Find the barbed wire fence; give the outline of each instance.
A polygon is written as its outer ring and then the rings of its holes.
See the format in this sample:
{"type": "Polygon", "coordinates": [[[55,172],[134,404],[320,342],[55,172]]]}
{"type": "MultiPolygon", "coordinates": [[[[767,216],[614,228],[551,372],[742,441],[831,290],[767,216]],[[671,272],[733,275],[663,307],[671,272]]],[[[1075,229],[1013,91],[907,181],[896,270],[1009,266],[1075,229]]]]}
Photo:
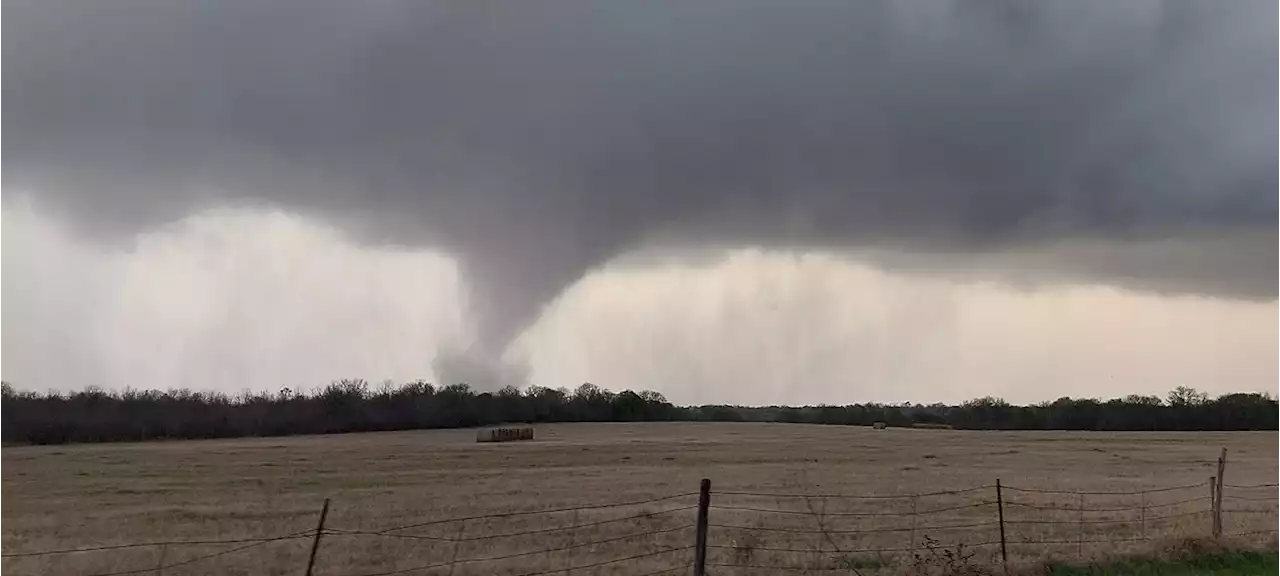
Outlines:
{"type": "MultiPolygon", "coordinates": [[[[139,560],[137,567],[121,570],[81,572],[35,568],[30,573],[79,574],[83,576],[122,576],[136,574],[182,574],[185,569],[260,547],[282,543],[308,544],[312,553],[303,556],[308,564],[288,568],[288,572],[311,575],[388,576],[402,574],[451,574],[468,572],[512,576],[574,575],[622,567],[629,574],[657,575],[690,571],[692,564],[693,537],[699,492],[694,491],[632,501],[435,519],[374,529],[330,524],[330,500],[323,502],[315,528],[274,537],[233,539],[176,540],[17,552],[3,551],[6,572],[15,567],[8,562],[53,557],[104,554],[126,550],[152,550],[151,561],[139,560]],[[179,560],[165,561],[177,550],[219,547],[223,549],[179,560]],[[339,540],[373,540],[375,545],[339,544],[339,540]],[[383,568],[361,570],[352,566],[378,566],[383,568]]],[[[206,573],[220,573],[222,569],[205,564],[206,573]]]]}
{"type": "Polygon", "coordinates": [[[994,484],[958,490],[902,495],[858,495],[736,491],[716,492],[716,502],[709,506],[716,520],[708,525],[716,536],[708,547],[715,551],[708,566],[744,570],[828,572],[857,572],[887,565],[900,554],[940,548],[936,536],[946,534],[946,547],[958,550],[980,548],[1001,543],[993,532],[1000,525],[995,513],[994,484]]]}
{"type": "Polygon", "coordinates": [[[143,549],[154,551],[152,562],[123,570],[81,573],[85,576],[172,575],[257,548],[288,543],[310,545],[304,574],[366,576],[479,573],[509,576],[580,575],[606,572],[644,576],[681,573],[696,575],[793,572],[862,574],[906,563],[923,569],[952,569],[969,564],[1007,564],[1009,556],[1044,555],[1085,557],[1092,548],[1176,537],[1251,537],[1277,533],[1277,484],[1236,485],[1224,483],[1225,454],[1219,460],[1218,475],[1198,483],[1129,491],[1071,491],[996,483],[954,490],[909,494],[853,495],[836,493],[712,490],[710,480],[703,479],[698,491],[624,502],[446,518],[378,528],[328,525],[329,500],[322,506],[315,528],[268,538],[178,540],[3,553],[6,562],[143,549]],[[222,549],[186,558],[165,560],[170,552],[213,547],[222,549]],[[352,566],[378,566],[378,570],[362,571],[352,566]]]}

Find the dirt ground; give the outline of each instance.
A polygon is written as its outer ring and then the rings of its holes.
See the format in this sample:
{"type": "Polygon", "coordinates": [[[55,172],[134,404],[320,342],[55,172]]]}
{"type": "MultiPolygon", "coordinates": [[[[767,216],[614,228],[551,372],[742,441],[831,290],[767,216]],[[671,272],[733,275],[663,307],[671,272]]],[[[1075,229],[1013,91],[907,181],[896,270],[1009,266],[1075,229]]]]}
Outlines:
{"type": "Polygon", "coordinates": [[[7,575],[137,573],[162,574],[302,574],[324,499],[332,500],[316,559],[316,574],[637,574],[686,572],[693,555],[695,511],[700,478],[712,479],[708,560],[711,574],[801,573],[851,569],[861,573],[896,570],[916,554],[932,559],[929,548],[967,542],[976,562],[990,562],[1000,553],[996,480],[1000,479],[1008,554],[1015,563],[1116,554],[1210,534],[1209,484],[1220,448],[1228,448],[1223,530],[1234,540],[1274,546],[1277,521],[1277,433],[1097,433],[952,431],[774,424],[644,423],[542,425],[535,441],[476,444],[474,430],[424,431],[333,436],[3,448],[3,572],[7,575]],[[15,553],[149,542],[240,540],[232,543],[174,544],[19,557],[15,553]],[[1101,494],[1181,487],[1142,494],[1101,494]],[[255,541],[294,534],[295,539],[255,541]]]}

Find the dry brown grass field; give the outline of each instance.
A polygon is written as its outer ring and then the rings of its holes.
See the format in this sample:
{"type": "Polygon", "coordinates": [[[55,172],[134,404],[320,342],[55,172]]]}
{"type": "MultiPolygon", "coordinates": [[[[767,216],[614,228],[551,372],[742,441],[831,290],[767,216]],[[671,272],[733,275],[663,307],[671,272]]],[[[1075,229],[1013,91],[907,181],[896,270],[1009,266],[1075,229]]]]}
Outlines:
{"type": "MultiPolygon", "coordinates": [[[[534,442],[476,444],[474,429],[304,437],[4,448],[3,453],[3,552],[15,553],[143,542],[266,538],[314,530],[324,498],[332,502],[316,561],[316,575],[417,574],[607,574],[688,573],[699,479],[712,479],[709,574],[771,574],[777,570],[722,565],[787,566],[796,574],[851,566],[861,573],[896,571],[928,542],[980,544],[999,540],[994,481],[1002,480],[1009,554],[1017,563],[1116,554],[1210,533],[1209,486],[1219,448],[1229,449],[1226,482],[1230,487],[1277,483],[1277,433],[1095,433],[920,430],[783,424],[646,423],[540,425],[534,442]],[[639,504],[450,521],[458,518],[642,501],[673,497],[639,504]],[[971,489],[975,490],[912,498],[855,498],[971,489]],[[1079,492],[1129,492],[1182,485],[1191,487],[1144,494],[1075,494],[1079,492]],[[1059,490],[1068,494],[1019,491],[1012,488],[1059,490]]],[[[151,546],[3,559],[4,575],[82,575],[138,571],[148,574],[302,574],[312,542],[308,537],[262,543],[151,546]],[[183,564],[225,550],[223,555],[183,564]]],[[[1227,488],[1225,531],[1238,541],[1275,546],[1277,490],[1227,488]]],[[[990,562],[999,546],[975,547],[975,561],[990,562]]]]}

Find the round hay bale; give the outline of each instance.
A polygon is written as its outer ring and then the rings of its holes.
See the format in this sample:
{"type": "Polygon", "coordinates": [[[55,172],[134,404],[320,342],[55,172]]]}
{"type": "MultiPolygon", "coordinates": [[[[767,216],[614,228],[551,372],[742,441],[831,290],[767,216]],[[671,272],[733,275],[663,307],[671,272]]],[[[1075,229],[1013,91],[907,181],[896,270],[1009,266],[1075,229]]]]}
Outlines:
{"type": "Polygon", "coordinates": [[[521,426],[519,427],[497,427],[480,429],[477,433],[477,442],[500,442],[526,440],[534,440],[534,429],[530,426],[521,426]]]}

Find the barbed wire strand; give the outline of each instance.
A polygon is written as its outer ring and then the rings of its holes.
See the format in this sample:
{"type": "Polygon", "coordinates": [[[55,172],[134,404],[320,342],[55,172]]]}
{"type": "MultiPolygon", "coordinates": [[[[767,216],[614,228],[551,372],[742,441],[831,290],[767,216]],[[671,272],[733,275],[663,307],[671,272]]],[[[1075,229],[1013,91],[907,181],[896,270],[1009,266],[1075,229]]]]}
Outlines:
{"type": "Polygon", "coordinates": [[[1203,481],[1199,483],[1134,491],[1071,491],[1055,490],[1035,488],[1027,488],[1003,485],[1002,489],[1021,492],[1036,493],[1071,495],[1136,495],[1202,488],[1206,485],[1203,481]]]}
{"type": "Polygon", "coordinates": [[[1260,498],[1230,495],[1231,494],[1223,494],[1223,499],[1244,501],[1263,502],[1274,502],[1272,503],[1280,502],[1280,498],[1273,496],[1264,497],[1260,498]]]}
{"type": "MultiPolygon", "coordinates": [[[[1018,525],[1035,524],[1048,525],[1069,524],[1073,525],[1084,524],[1096,525],[1099,524],[1112,524],[1135,523],[1141,520],[1134,518],[1126,518],[1124,519],[1083,520],[1043,520],[1039,519],[1025,520],[1005,520],[1005,525],[1018,525]]],[[[1203,514],[1211,511],[1209,510],[1198,510],[1196,511],[1160,516],[1151,516],[1144,519],[1148,522],[1171,519],[1203,514]]]]}
{"type": "Polygon", "coordinates": [[[1153,540],[1153,537],[1138,537],[1136,538],[1112,538],[1096,540],[1082,540],[1078,539],[1066,540],[1013,541],[1008,541],[1008,545],[1068,545],[1108,543],[1139,542],[1145,542],[1153,540]]]}
{"type": "MultiPolygon", "coordinates": [[[[611,543],[641,537],[684,530],[694,528],[694,524],[687,524],[676,527],[631,534],[607,539],[572,544],[558,547],[476,558],[466,558],[403,570],[390,572],[385,574],[395,574],[409,571],[426,570],[460,564],[467,564],[498,561],[521,557],[537,555],[574,549],[584,547],[611,543]]],[[[559,571],[564,569],[552,570],[559,571]]]]}
{"type": "MultiPolygon", "coordinates": [[[[805,510],[794,510],[750,507],[733,505],[722,505],[712,504],[709,508],[730,511],[747,511],[754,512],[799,515],[812,515],[812,512],[805,510]]],[[[910,512],[825,512],[823,516],[848,517],[906,517],[914,514],[910,512]]],[[[981,501],[983,502],[918,511],[914,515],[926,515],[985,506],[994,505],[995,501],[981,501]]]]}
{"type": "Polygon", "coordinates": [[[1221,513],[1248,514],[1277,514],[1276,510],[1247,509],[1223,509],[1221,513]]]}
{"type": "Polygon", "coordinates": [[[1251,536],[1255,535],[1268,534],[1276,534],[1279,530],[1272,528],[1274,529],[1268,529],[1245,532],[1224,534],[1224,536],[1231,537],[1251,536]]]}
{"type": "MultiPolygon", "coordinates": [[[[898,552],[921,551],[927,549],[921,546],[910,548],[855,549],[842,551],[845,554],[898,552]]],[[[750,548],[754,551],[784,552],[795,553],[813,553],[819,551],[811,548],[807,549],[761,547],[757,546],[750,548]]],[[[938,549],[946,549],[962,547],[978,547],[999,544],[999,540],[974,543],[963,543],[937,546],[938,549]]],[[[707,544],[708,548],[735,550],[739,547],[719,544],[707,544]]]]}
{"type": "MultiPolygon", "coordinates": [[[[516,576],[543,576],[549,574],[596,567],[611,564],[629,561],[674,552],[678,552],[690,550],[694,547],[690,545],[681,547],[666,549],[615,559],[589,564],[524,573],[516,576]]],[[[410,572],[423,571],[449,566],[452,562],[434,564],[374,573],[364,574],[360,576],[388,576],[410,572]]],[[[457,561],[462,564],[465,561],[457,561]]]]}
{"type": "Polygon", "coordinates": [[[821,572],[829,572],[838,571],[847,572],[848,570],[842,567],[820,567],[777,565],[751,564],[737,564],[709,562],[705,565],[712,567],[737,568],[758,569],[800,571],[821,572]]]}
{"type": "Polygon", "coordinates": [[[368,531],[364,530],[354,530],[335,528],[327,528],[326,532],[338,535],[354,535],[377,536],[406,539],[428,540],[446,542],[468,542],[530,535],[572,530],[576,528],[587,528],[633,520],[637,520],[674,512],[696,509],[697,505],[692,505],[655,512],[635,515],[570,526],[564,526],[498,534],[467,537],[455,537],[409,534],[399,534],[389,530],[368,531]]]}
{"type": "Polygon", "coordinates": [[[165,546],[166,547],[219,545],[228,544],[265,543],[282,540],[304,538],[314,534],[314,529],[310,529],[305,532],[276,537],[230,539],[155,541],[143,543],[138,543],[62,549],[57,549],[27,552],[4,552],[0,557],[11,558],[43,556],[108,551],[132,548],[165,546]]]}
{"type": "Polygon", "coordinates": [[[772,498],[813,498],[836,499],[849,499],[853,500],[864,499],[870,500],[891,499],[904,499],[961,494],[994,488],[994,485],[982,485],[964,489],[911,494],[854,495],[844,494],[814,494],[792,493],[769,493],[731,490],[725,491],[713,491],[712,496],[725,495],[748,496],[772,498]]]}
{"type": "MultiPolygon", "coordinates": [[[[1151,504],[1136,506],[1105,508],[1085,508],[1084,512],[1116,512],[1169,507],[1187,504],[1201,501],[1208,500],[1209,496],[1202,496],[1198,497],[1166,503],[1158,504],[1151,504]]],[[[1003,503],[1006,506],[1020,507],[1041,510],[1045,510],[1079,512],[1079,508],[1075,507],[1053,506],[1045,506],[1008,500],[1003,503]]]]}
{"type": "Polygon", "coordinates": [[[684,497],[697,496],[698,492],[686,492],[666,496],[642,500],[605,504],[577,506],[552,509],[521,511],[449,518],[416,523],[378,530],[381,532],[392,532],[421,527],[457,522],[542,514],[547,514],[576,511],[635,506],[670,500],[684,497]]]}
{"type": "MultiPolygon", "coordinates": [[[[709,527],[750,531],[817,534],[856,534],[902,532],[912,531],[910,527],[854,530],[843,530],[759,527],[735,525],[715,524],[708,524],[709,527]]],[[[915,527],[916,531],[962,529],[995,526],[999,524],[997,520],[982,523],[953,525],[943,525],[915,527]]]]}
{"type": "Polygon", "coordinates": [[[315,529],[308,530],[296,533],[287,537],[281,537],[269,540],[255,542],[242,546],[209,554],[202,556],[169,564],[138,569],[92,574],[88,576],[122,576],[138,574],[162,572],[167,569],[184,566],[261,546],[271,542],[310,537],[314,535],[315,529]]]}
{"type": "MultiPolygon", "coordinates": [[[[654,498],[625,502],[466,516],[415,523],[376,531],[326,530],[329,534],[382,536],[455,542],[483,540],[568,530],[569,526],[466,538],[455,538],[394,534],[399,531],[447,523],[642,505],[696,495],[694,491],[654,498]]],[[[146,547],[242,544],[246,546],[226,550],[171,565],[178,566],[272,542],[309,537],[315,530],[306,531],[278,537],[206,540],[164,541],[24,552],[4,552],[0,557],[14,558],[94,552],[146,547]]],[[[857,495],[835,494],[820,495],[731,491],[720,491],[715,494],[781,498],[871,499],[900,499],[962,494],[993,488],[992,484],[963,489],[912,494],[878,495],[857,495]]],[[[1004,486],[1006,490],[1031,493],[1071,495],[1136,495],[1184,490],[1202,487],[1203,483],[1134,491],[1083,492],[1004,486]]],[[[1123,511],[1174,506],[1205,500],[1206,496],[1176,502],[1133,507],[1085,509],[1089,512],[1123,511]]],[[[589,527],[693,509],[695,505],[595,522],[582,526],[589,527]]],[[[808,515],[806,511],[759,508],[721,504],[717,509],[771,513],[808,515]]],[[[813,530],[769,528],[727,525],[714,525],[721,528],[783,532],[817,533],[813,530]]],[[[933,509],[915,513],[923,515],[991,505],[985,502],[933,509]]],[[[908,516],[902,513],[856,512],[831,512],[828,516],[908,516]]],[[[1080,509],[1037,505],[1009,500],[1008,505],[1038,509],[1076,511],[1080,509]]],[[[980,524],[922,527],[918,530],[940,530],[982,527],[997,524],[989,522],[980,524]]],[[[1008,524],[1080,524],[1079,520],[1071,521],[1028,521],[1008,520],[1008,524]]],[[[633,535],[582,545],[589,545],[663,532],[687,529],[690,525],[633,535]]],[[[910,528],[833,531],[839,534],[906,531],[910,528]]],[[[1251,485],[1224,485],[1236,489],[1276,488],[1276,483],[1251,485]]],[[[1147,518],[1154,521],[1204,513],[1198,511],[1187,513],[1147,518]]],[[[1250,501],[1269,501],[1273,499],[1223,495],[1227,499],[1250,501]]],[[[1090,520],[1087,524],[1108,524],[1132,522],[1132,520],[1090,520]]],[[[1268,510],[1223,510],[1227,513],[1272,513],[1268,510]]],[[[556,548],[532,553],[521,553],[514,556],[551,552],[569,548],[556,548]]],[[[137,571],[125,571],[117,574],[132,574],[155,570],[148,568],[137,571]]],[[[492,561],[503,557],[458,561],[465,562],[492,561]]]]}

